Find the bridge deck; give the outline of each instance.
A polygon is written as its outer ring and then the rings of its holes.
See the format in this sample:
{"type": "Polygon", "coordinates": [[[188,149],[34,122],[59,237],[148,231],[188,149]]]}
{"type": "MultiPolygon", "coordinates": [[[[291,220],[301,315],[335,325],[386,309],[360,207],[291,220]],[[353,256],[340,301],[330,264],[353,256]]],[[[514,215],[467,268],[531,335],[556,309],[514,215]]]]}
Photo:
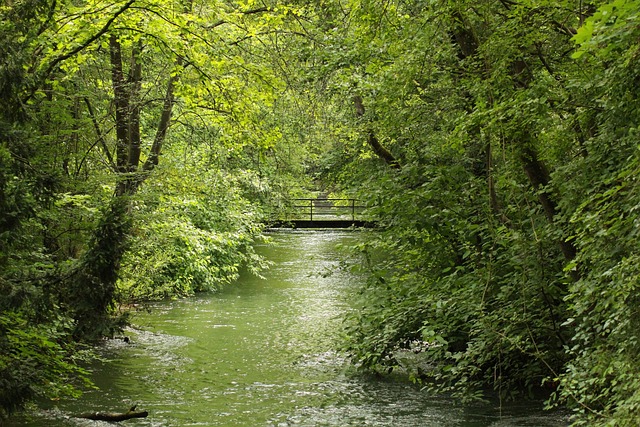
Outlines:
{"type": "Polygon", "coordinates": [[[279,221],[269,224],[269,228],[283,228],[306,229],[322,228],[329,229],[360,228],[373,228],[377,225],[374,221],[358,220],[341,220],[319,219],[312,220],[299,220],[279,221]]]}
{"type": "Polygon", "coordinates": [[[365,206],[358,204],[355,199],[349,199],[310,198],[306,199],[294,199],[292,204],[287,207],[279,216],[281,218],[274,219],[268,226],[272,228],[298,228],[302,229],[319,228],[371,228],[376,226],[375,222],[363,215],[365,206]]]}

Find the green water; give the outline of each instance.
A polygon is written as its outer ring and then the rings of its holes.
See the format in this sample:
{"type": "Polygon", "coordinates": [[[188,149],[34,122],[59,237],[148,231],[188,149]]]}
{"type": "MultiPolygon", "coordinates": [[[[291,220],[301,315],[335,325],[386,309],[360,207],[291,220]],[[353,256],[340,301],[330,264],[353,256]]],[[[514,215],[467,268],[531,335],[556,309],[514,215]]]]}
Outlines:
{"type": "Polygon", "coordinates": [[[413,385],[397,378],[371,378],[355,374],[345,359],[335,349],[340,338],[341,318],[349,308],[349,295],[358,277],[340,267],[346,256],[340,245],[349,246],[360,238],[358,232],[277,232],[271,235],[273,245],[260,245],[257,250],[274,263],[265,280],[248,276],[221,292],[183,300],[153,304],[150,311],[136,314],[133,328],[126,332],[132,341],[111,340],[99,349],[105,360],[94,366],[94,379],[99,389],[87,393],[80,399],[62,402],[19,421],[17,425],[56,426],[111,425],[70,417],[75,413],[91,411],[125,411],[134,403],[150,413],[148,418],[124,421],[127,426],[481,426],[565,426],[568,420],[561,414],[542,413],[538,404],[526,403],[500,406],[496,404],[463,406],[450,398],[429,396],[413,385]]]}

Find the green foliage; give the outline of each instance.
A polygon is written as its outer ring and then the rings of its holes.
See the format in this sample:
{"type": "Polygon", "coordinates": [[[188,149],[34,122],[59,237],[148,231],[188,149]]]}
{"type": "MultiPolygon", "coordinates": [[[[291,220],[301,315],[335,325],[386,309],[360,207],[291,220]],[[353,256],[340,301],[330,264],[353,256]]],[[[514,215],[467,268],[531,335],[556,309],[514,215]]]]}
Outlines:
{"type": "Polygon", "coordinates": [[[17,311],[3,311],[0,318],[0,420],[23,407],[25,403],[37,397],[59,398],[78,395],[80,385],[88,386],[87,373],[77,364],[80,358],[69,338],[71,327],[70,320],[59,315],[49,323],[34,322],[17,311]]]}
{"type": "MultiPolygon", "coordinates": [[[[563,295],[562,284],[552,271],[562,271],[557,245],[544,243],[550,230],[542,220],[532,228],[527,212],[513,212],[510,228],[499,224],[479,209],[488,202],[480,191],[484,183],[456,166],[435,166],[422,172],[434,178],[409,192],[390,180],[384,188],[377,187],[378,198],[386,197],[384,205],[376,210],[378,216],[389,222],[386,230],[366,248],[373,276],[360,297],[361,308],[348,323],[347,333],[350,338],[347,350],[362,367],[378,369],[403,368],[412,377],[439,391],[446,391],[464,398],[477,397],[482,390],[491,389],[505,398],[536,392],[551,373],[549,367],[559,370],[566,358],[562,346],[568,335],[559,324],[565,317],[560,304],[563,295]]],[[[511,187],[510,193],[513,197],[524,188],[511,187]]]]}
{"type": "Polygon", "coordinates": [[[575,267],[584,269],[584,276],[571,287],[567,300],[570,304],[571,317],[566,321],[577,329],[570,350],[572,358],[563,377],[560,396],[571,402],[575,400],[575,408],[581,415],[583,423],[591,425],[635,425],[638,415],[638,376],[637,359],[640,349],[638,345],[638,334],[640,318],[637,311],[639,278],[637,247],[638,243],[637,220],[634,214],[639,205],[637,179],[639,160],[636,154],[621,166],[617,175],[607,170],[598,189],[592,189],[582,206],[576,210],[574,217],[577,227],[577,240],[581,244],[575,267]]]}
{"type": "Polygon", "coordinates": [[[638,248],[639,96],[638,1],[630,0],[602,2],[500,1],[304,1],[270,7],[254,2],[134,2],[95,1],[73,3],[18,1],[0,7],[0,320],[0,375],[3,411],[12,412],[33,396],[75,393],[61,384],[77,374],[70,339],[112,333],[116,303],[189,295],[231,283],[245,266],[258,272],[263,264],[250,247],[260,233],[259,221],[285,207],[287,196],[307,192],[311,186],[360,196],[385,229],[360,249],[370,277],[347,324],[347,349],[361,368],[382,370],[402,368],[427,387],[475,399],[488,392],[507,398],[558,386],[553,400],[576,408],[576,424],[633,425],[638,416],[638,248]],[[374,139],[401,165],[389,169],[373,147],[374,139]],[[115,46],[123,55],[120,87],[113,75],[115,46]],[[356,112],[353,99],[360,99],[365,111],[356,112]],[[122,100],[126,111],[113,107],[122,100]]]}
{"type": "MultiPolygon", "coordinates": [[[[14,1],[0,7],[0,264],[2,372],[3,411],[14,411],[34,396],[60,394],[76,371],[66,362],[76,353],[70,342],[110,335],[122,324],[115,310],[116,296],[157,297],[214,288],[233,280],[242,264],[256,269],[261,263],[249,246],[258,232],[258,209],[244,198],[262,199],[268,181],[247,168],[254,166],[252,155],[267,157],[281,139],[277,126],[267,126],[264,119],[273,102],[272,90],[280,84],[266,68],[246,61],[261,43],[253,41],[258,33],[266,32],[289,12],[271,13],[273,19],[245,12],[249,6],[224,2],[209,2],[186,9],[184,2],[131,2],[96,2],[14,1]],[[113,46],[118,44],[123,56],[124,97],[130,103],[123,120],[114,107],[113,46]],[[164,154],[177,161],[166,180],[160,175],[157,185],[150,185],[142,200],[133,197],[145,180],[154,181],[152,170],[164,154]],[[211,167],[210,181],[189,187],[169,185],[166,197],[162,183],[181,181],[174,170],[198,176],[211,167]],[[115,292],[125,259],[149,269],[133,273],[132,264],[124,264],[124,282],[135,276],[134,295],[115,292]],[[207,161],[199,164],[200,169],[178,167],[198,145],[207,161]],[[168,95],[173,95],[173,124],[165,113],[168,95]],[[168,127],[176,149],[162,146],[168,127]],[[117,124],[134,144],[124,147],[122,135],[116,135],[117,124]],[[158,262],[150,267],[141,256],[149,254],[158,262]],[[141,64],[138,89],[135,84],[136,63],[141,64]],[[141,151],[136,161],[136,143],[141,151]]],[[[258,158],[271,174],[271,160],[258,158]]]]}
{"type": "Polygon", "coordinates": [[[563,23],[584,21],[585,15],[572,16],[559,5],[545,2],[489,3],[442,2],[439,14],[414,4],[407,23],[401,9],[378,12],[359,3],[352,14],[365,29],[378,22],[369,45],[381,47],[377,59],[352,59],[351,72],[367,67],[357,78],[371,108],[375,134],[401,158],[402,171],[385,170],[362,157],[342,170],[342,185],[358,189],[387,230],[364,250],[371,279],[362,291],[359,308],[347,322],[347,349],[359,365],[368,369],[402,368],[429,387],[467,397],[478,397],[481,390],[492,389],[503,398],[542,387],[558,388],[550,402],[563,402],[576,410],[575,425],[635,425],[638,418],[638,268],[637,198],[639,105],[638,94],[637,1],[615,1],[602,4],[583,4],[579,13],[594,13],[577,32],[563,23]],[[385,37],[401,28],[406,31],[393,42],[385,37]],[[419,56],[403,46],[418,46],[425,45],[419,56]],[[573,41],[579,44],[572,60],[573,41]],[[437,54],[426,47],[438,45],[437,54]]]}
{"type": "MultiPolygon", "coordinates": [[[[612,253],[599,242],[589,256],[591,241],[582,221],[611,224],[622,205],[619,199],[606,204],[610,217],[593,216],[591,208],[636,167],[625,168],[636,155],[637,142],[631,138],[637,123],[635,53],[623,46],[637,36],[633,20],[638,9],[630,2],[617,2],[607,10],[615,10],[621,21],[600,23],[602,12],[586,22],[603,28],[586,37],[582,28],[575,40],[583,42],[580,50],[598,55],[597,59],[582,57],[579,64],[567,56],[574,48],[572,23],[584,20],[563,2],[440,2],[430,5],[417,2],[392,2],[382,7],[376,2],[352,2],[348,17],[350,25],[331,32],[319,55],[327,66],[322,77],[334,103],[345,109],[354,93],[363,95],[370,130],[353,123],[333,147],[339,152],[324,158],[330,171],[324,177],[338,178],[343,187],[359,193],[387,230],[365,249],[371,277],[347,326],[347,348],[356,363],[367,369],[405,368],[412,377],[434,388],[473,398],[489,388],[503,398],[561,385],[560,396],[570,403],[579,400],[585,418],[599,396],[615,408],[621,397],[610,390],[603,362],[613,356],[589,345],[576,345],[590,326],[634,312],[630,303],[602,307],[602,319],[587,321],[596,306],[595,295],[606,295],[603,281],[592,294],[583,288],[594,264],[604,268],[602,257],[612,253]],[[363,141],[370,131],[400,159],[401,171],[386,169],[363,141]],[[603,57],[608,61],[606,72],[599,62],[603,57]]],[[[632,294],[634,233],[629,222],[614,233],[630,260],[619,280],[625,283],[616,299],[632,294]]],[[[619,387],[634,389],[631,370],[615,380],[619,387]]],[[[618,340],[632,337],[627,328],[612,343],[619,348],[618,340]]],[[[632,361],[633,343],[629,345],[624,366],[632,361]]],[[[585,3],[579,13],[597,9],[585,3]]]]}
{"type": "Polygon", "coordinates": [[[72,320],[62,313],[57,296],[60,289],[59,277],[65,274],[65,266],[56,262],[55,230],[49,226],[59,218],[54,205],[60,186],[60,174],[46,167],[48,154],[41,151],[43,145],[37,129],[28,122],[20,98],[30,79],[25,64],[30,59],[28,47],[37,35],[38,30],[46,27],[46,13],[49,9],[47,2],[35,2],[26,1],[0,8],[0,89],[2,96],[0,107],[0,421],[35,398],[56,398],[76,395],[86,374],[77,364],[79,354],[71,340],[72,320]]]}
{"type": "Polygon", "coordinates": [[[631,426],[636,424],[639,415],[638,348],[638,296],[639,275],[637,210],[640,202],[637,178],[640,164],[637,127],[640,122],[640,105],[638,101],[638,61],[640,54],[636,43],[638,30],[635,20],[638,10],[637,2],[613,2],[602,6],[594,16],[588,19],[585,27],[594,29],[592,37],[580,39],[581,63],[592,71],[589,75],[576,78],[575,84],[598,110],[585,110],[582,120],[596,130],[584,144],[584,154],[558,171],[558,179],[567,182],[563,187],[568,195],[565,209],[575,227],[575,237],[579,250],[575,263],[568,266],[581,272],[581,279],[571,286],[567,299],[571,312],[567,321],[576,331],[570,346],[571,360],[562,376],[561,388],[557,396],[575,407],[577,425],[604,425],[631,426]]]}
{"type": "Polygon", "coordinates": [[[198,161],[194,164],[178,166],[176,170],[165,169],[161,179],[141,192],[141,198],[134,205],[136,222],[132,243],[133,250],[129,251],[123,261],[123,270],[119,287],[120,299],[124,302],[137,302],[141,300],[188,296],[196,292],[217,290],[237,279],[240,269],[246,267],[257,273],[264,264],[253,251],[252,244],[261,231],[257,207],[243,197],[240,189],[242,180],[227,172],[211,170],[205,173],[195,173],[203,167],[198,161]]]}
{"type": "Polygon", "coordinates": [[[620,48],[624,49],[627,38],[638,32],[634,24],[640,16],[640,2],[632,0],[618,0],[601,5],[585,22],[578,30],[573,40],[580,46],[573,56],[575,58],[579,58],[587,52],[595,52],[602,57],[606,57],[612,54],[621,53],[620,48]]]}

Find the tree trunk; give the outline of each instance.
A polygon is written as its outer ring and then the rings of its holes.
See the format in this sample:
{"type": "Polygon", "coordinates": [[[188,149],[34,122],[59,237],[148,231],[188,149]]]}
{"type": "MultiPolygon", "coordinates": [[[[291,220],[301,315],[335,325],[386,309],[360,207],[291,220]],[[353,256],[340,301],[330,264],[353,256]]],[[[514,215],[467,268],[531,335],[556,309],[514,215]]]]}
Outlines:
{"type": "Polygon", "coordinates": [[[130,117],[129,122],[129,142],[128,159],[129,173],[135,173],[140,162],[141,148],[140,121],[141,102],[140,97],[142,74],[142,67],[139,58],[142,48],[140,40],[133,49],[131,57],[131,66],[129,76],[130,91],[129,102],[130,117]]]}
{"type": "MultiPolygon", "coordinates": [[[[554,223],[557,210],[556,203],[545,189],[547,188],[550,180],[549,172],[545,166],[539,159],[536,152],[530,147],[521,148],[521,159],[526,174],[533,188],[537,191],[538,197],[547,218],[550,223],[554,223]]],[[[575,258],[577,251],[573,243],[565,240],[560,240],[559,243],[561,250],[566,261],[571,261],[575,258]]]]}
{"type": "MultiPolygon", "coordinates": [[[[400,169],[400,165],[396,158],[380,143],[372,129],[368,129],[367,141],[377,156],[383,160],[390,166],[397,169],[400,169]]],[[[357,95],[353,98],[357,117],[360,118],[364,116],[365,110],[361,96],[357,95]]]]}
{"type": "Polygon", "coordinates": [[[121,174],[126,173],[128,169],[129,133],[129,94],[125,80],[123,69],[121,46],[116,36],[113,33],[110,37],[110,56],[111,64],[112,84],[114,92],[115,116],[116,138],[116,160],[117,172],[121,174]]]}
{"type": "Polygon", "coordinates": [[[170,123],[174,99],[175,75],[169,77],[162,111],[153,144],[144,164],[140,166],[141,152],[140,120],[141,106],[139,96],[142,74],[140,55],[142,47],[138,44],[132,49],[130,68],[127,79],[123,70],[122,53],[120,43],[115,35],[110,35],[110,52],[112,80],[116,110],[116,148],[115,171],[117,178],[115,195],[104,213],[101,221],[78,268],[73,276],[69,299],[75,312],[74,317],[76,321],[75,337],[92,339],[113,333],[115,324],[108,316],[112,305],[122,257],[127,249],[129,232],[131,228],[130,207],[130,197],[136,194],[139,187],[158,164],[161,151],[170,123]]]}
{"type": "Polygon", "coordinates": [[[122,258],[127,248],[129,235],[131,227],[131,220],[128,213],[129,209],[129,197],[116,196],[110,202],[89,244],[89,248],[82,257],[80,264],[72,278],[70,289],[70,307],[75,311],[73,316],[76,322],[74,336],[78,339],[87,339],[91,340],[110,335],[114,332],[114,326],[109,317],[109,312],[112,307],[115,288],[122,258]]]}

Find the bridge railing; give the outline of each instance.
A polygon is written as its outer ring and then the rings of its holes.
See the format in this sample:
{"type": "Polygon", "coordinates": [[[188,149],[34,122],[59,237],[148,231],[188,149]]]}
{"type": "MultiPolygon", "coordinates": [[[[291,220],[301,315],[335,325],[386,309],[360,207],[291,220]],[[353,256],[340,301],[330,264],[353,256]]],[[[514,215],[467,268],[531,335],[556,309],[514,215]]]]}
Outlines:
{"type": "Polygon", "coordinates": [[[293,203],[287,213],[288,220],[307,220],[311,221],[318,220],[349,220],[353,221],[360,219],[366,207],[357,200],[349,198],[319,198],[300,198],[293,199],[293,203]]]}

